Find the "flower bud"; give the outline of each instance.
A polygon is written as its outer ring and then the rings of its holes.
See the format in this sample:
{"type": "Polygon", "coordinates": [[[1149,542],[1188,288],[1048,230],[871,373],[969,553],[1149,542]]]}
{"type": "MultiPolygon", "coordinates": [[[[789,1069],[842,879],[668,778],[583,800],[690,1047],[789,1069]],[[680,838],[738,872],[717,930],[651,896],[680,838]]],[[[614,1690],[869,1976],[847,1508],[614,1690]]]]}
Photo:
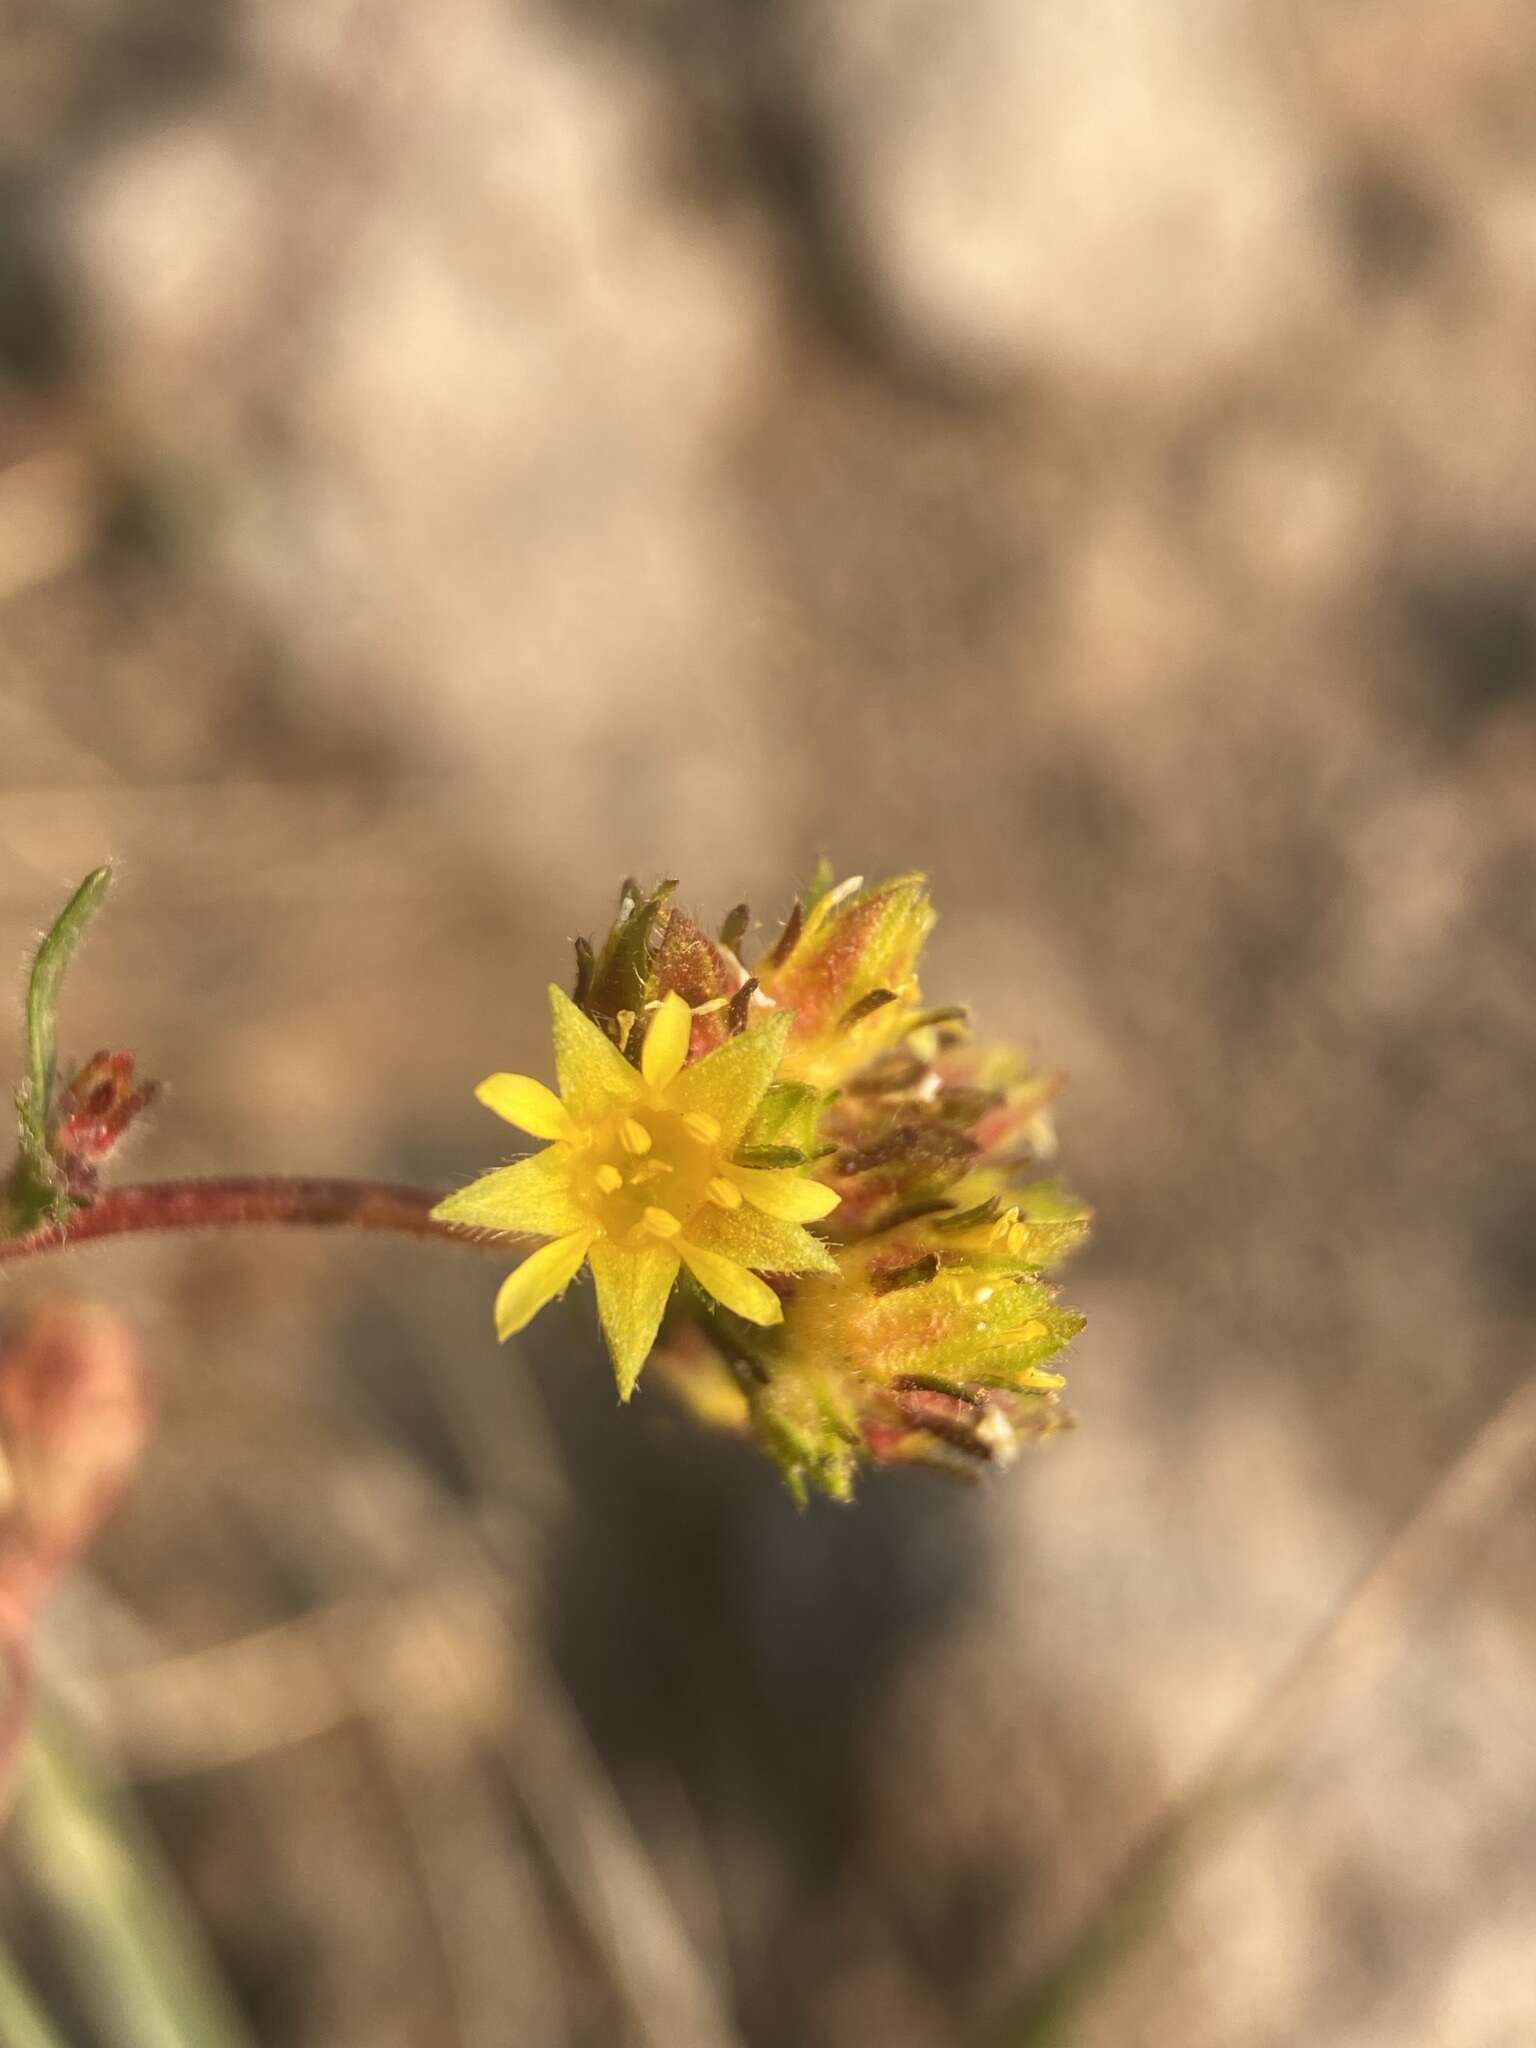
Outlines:
{"type": "Polygon", "coordinates": [[[922,876],[911,875],[865,890],[859,877],[834,887],[824,875],[792,913],[780,939],[757,971],[763,995],[796,1015],[783,1076],[832,1089],[885,1050],[901,1043],[916,1022],[920,1003],[915,964],[934,917],[922,876]]]}
{"type": "Polygon", "coordinates": [[[95,1191],[100,1164],[113,1152],[136,1119],[157,1100],[160,1090],[156,1081],[136,1081],[133,1053],[104,1051],[97,1053],[61,1087],[55,1106],[50,1147],[71,1195],[88,1196],[95,1191]]]}
{"type": "MultiPolygon", "coordinates": [[[[671,899],[677,883],[663,880],[648,893],[629,880],[621,891],[618,917],[599,949],[579,940],[575,1002],[629,1057],[637,1056],[649,1024],[669,994],[679,995],[693,1014],[688,1058],[699,1059],[747,1025],[755,987],[725,935],[715,941],[671,899]]],[[[744,905],[727,922],[738,939],[745,923],[744,905]]],[[[767,1014],[767,1004],[758,1004],[755,1014],[767,1014]]]]}
{"type": "Polygon", "coordinates": [[[1010,1460],[1022,1436],[1042,1436],[1061,1425],[1058,1392],[1064,1381],[1046,1365],[1082,1327],[1083,1317],[1058,1307],[1040,1268],[1060,1252],[1069,1227],[1055,1222],[1035,1227],[1014,1209],[946,1234],[942,1217],[924,1218],[837,1253],[838,1279],[805,1278],[791,1296],[768,1382],[752,1403],[759,1434],[797,1492],[810,1482],[843,1497],[860,1455],[878,1462],[927,1463],[955,1469],[1010,1460]]]}

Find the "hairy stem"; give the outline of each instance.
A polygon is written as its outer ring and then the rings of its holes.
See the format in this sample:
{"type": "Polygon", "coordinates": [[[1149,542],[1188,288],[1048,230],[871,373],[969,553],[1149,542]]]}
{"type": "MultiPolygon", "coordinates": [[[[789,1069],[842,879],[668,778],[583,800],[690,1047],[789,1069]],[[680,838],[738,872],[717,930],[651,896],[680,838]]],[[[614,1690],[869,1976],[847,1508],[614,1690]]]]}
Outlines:
{"type": "Polygon", "coordinates": [[[348,1228],[389,1232],[506,1254],[521,1240],[493,1233],[474,1232],[432,1219],[430,1211],[442,1197],[440,1191],[362,1180],[270,1177],[180,1179],[111,1189],[58,1225],[49,1225],[20,1238],[0,1239],[0,1264],[65,1251],[96,1240],[137,1233],[219,1229],[257,1225],[348,1228]]]}

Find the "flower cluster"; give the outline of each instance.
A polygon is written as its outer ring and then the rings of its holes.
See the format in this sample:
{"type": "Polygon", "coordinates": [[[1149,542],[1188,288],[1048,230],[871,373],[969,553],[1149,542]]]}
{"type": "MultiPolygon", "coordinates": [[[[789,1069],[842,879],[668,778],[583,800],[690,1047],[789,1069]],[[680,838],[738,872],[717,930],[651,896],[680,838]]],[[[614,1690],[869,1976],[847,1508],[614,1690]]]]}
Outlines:
{"type": "Polygon", "coordinates": [[[1040,1172],[1053,1147],[1049,1110],[1058,1079],[972,1039],[964,1011],[924,1007],[916,966],[934,915],[921,876],[867,888],[821,873],[755,966],[741,957],[750,920],[742,905],[712,939],[674,903],[671,883],[647,892],[626,884],[617,921],[600,950],[579,941],[575,995],[550,990],[559,1095],[529,1077],[495,1074],[476,1091],[484,1104],[546,1147],[483,1176],[438,1206],[436,1217],[456,1225],[546,1238],[502,1286],[496,1311],[499,1334],[512,1335],[589,1265],[622,1396],[628,1398],[649,1355],[701,1417],[754,1431],[800,1498],[811,1486],[846,1499],[860,1462],[925,1463],[968,1472],[1061,1425],[1060,1376],[1046,1367],[1082,1324],[1055,1303],[1046,1273],[1087,1234],[1089,1214],[1040,1172]]]}

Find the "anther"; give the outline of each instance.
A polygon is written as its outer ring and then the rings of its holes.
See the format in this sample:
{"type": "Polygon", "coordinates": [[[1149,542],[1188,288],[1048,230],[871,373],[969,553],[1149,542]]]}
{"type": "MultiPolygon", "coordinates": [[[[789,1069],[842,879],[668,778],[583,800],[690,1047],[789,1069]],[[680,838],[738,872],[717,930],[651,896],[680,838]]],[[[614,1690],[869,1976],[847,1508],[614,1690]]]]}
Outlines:
{"type": "Polygon", "coordinates": [[[721,1135],[721,1126],[713,1116],[701,1111],[693,1111],[685,1114],[682,1120],[685,1128],[698,1142],[708,1145],[716,1143],[721,1135]]]}
{"type": "Polygon", "coordinates": [[[595,1169],[594,1178],[599,1189],[604,1193],[611,1194],[619,1191],[623,1185],[623,1175],[617,1167],[608,1163],[604,1163],[595,1169]]]}
{"type": "Polygon", "coordinates": [[[642,1156],[651,1150],[652,1141],[650,1133],[643,1124],[633,1117],[623,1119],[619,1131],[620,1143],[627,1152],[636,1157],[642,1156]]]}
{"type": "Polygon", "coordinates": [[[734,1210],[742,1206],[743,1198],[741,1191],[737,1185],[723,1176],[717,1176],[710,1179],[707,1185],[707,1193],[711,1201],[726,1210],[734,1210]]]}
{"type": "Polygon", "coordinates": [[[644,1227],[653,1234],[665,1239],[677,1236],[683,1227],[678,1218],[666,1210],[650,1205],[643,1213],[644,1227]]]}

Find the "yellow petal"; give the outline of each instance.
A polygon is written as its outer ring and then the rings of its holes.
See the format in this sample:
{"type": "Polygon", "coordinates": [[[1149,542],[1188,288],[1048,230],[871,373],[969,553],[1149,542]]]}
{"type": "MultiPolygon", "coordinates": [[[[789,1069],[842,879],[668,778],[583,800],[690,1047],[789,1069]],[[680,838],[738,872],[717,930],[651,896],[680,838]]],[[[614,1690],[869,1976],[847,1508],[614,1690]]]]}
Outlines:
{"type": "Polygon", "coordinates": [[[551,1140],[571,1140],[575,1135],[575,1127],[565,1106],[547,1086],[528,1076],[498,1073],[487,1078],[475,1090],[476,1097],[482,1104],[513,1125],[535,1137],[551,1140]]]}
{"type": "Polygon", "coordinates": [[[729,1212],[711,1204],[704,1204],[688,1219],[687,1234],[691,1242],[761,1272],[838,1272],[838,1267],[827,1246],[799,1225],[766,1214],[748,1205],[729,1212]]]}
{"type": "Polygon", "coordinates": [[[483,1175],[439,1203],[431,1213],[438,1220],[486,1230],[560,1237],[585,1226],[590,1220],[574,1194],[571,1178],[571,1150],[557,1143],[529,1157],[483,1175]]]}
{"type": "Polygon", "coordinates": [[[628,1400],[654,1342],[680,1264],[676,1250],[660,1245],[638,1251],[621,1249],[601,1238],[591,1245],[588,1255],[595,1280],[600,1320],[613,1359],[621,1399],[628,1400]]]}
{"type": "Polygon", "coordinates": [[[634,1101],[644,1093],[640,1076],[604,1033],[558,987],[550,986],[549,993],[556,1065],[563,1102],[577,1122],[585,1122],[610,1112],[616,1102],[634,1101]]]}
{"type": "Polygon", "coordinates": [[[532,1253],[504,1282],[496,1298],[495,1317],[498,1337],[503,1340],[523,1329],[545,1305],[568,1287],[587,1257],[594,1233],[583,1229],[547,1244],[532,1253]]]}
{"type": "Polygon", "coordinates": [[[675,990],[667,994],[660,1007],[650,1017],[641,1053],[641,1067],[645,1080],[656,1090],[665,1090],[682,1070],[688,1054],[692,1025],[692,1016],[688,1004],[675,990]]]}
{"type": "Polygon", "coordinates": [[[839,1204],[841,1197],[831,1187],[791,1171],[730,1166],[728,1172],[748,1202],[767,1215],[797,1223],[817,1221],[829,1215],[839,1204]]]}
{"type": "Polygon", "coordinates": [[[755,1274],[735,1261],[685,1240],[679,1246],[683,1262],[706,1292],[744,1319],[760,1326],[770,1326],[783,1320],[782,1304],[773,1290],[755,1274]]]}
{"type": "Polygon", "coordinates": [[[758,1105],[778,1070],[793,1019],[788,1012],[782,1012],[732,1037],[702,1059],[683,1069],[669,1090],[668,1105],[686,1117],[694,1112],[708,1115],[720,1126],[720,1143],[730,1150],[739,1144],[758,1105]]]}

